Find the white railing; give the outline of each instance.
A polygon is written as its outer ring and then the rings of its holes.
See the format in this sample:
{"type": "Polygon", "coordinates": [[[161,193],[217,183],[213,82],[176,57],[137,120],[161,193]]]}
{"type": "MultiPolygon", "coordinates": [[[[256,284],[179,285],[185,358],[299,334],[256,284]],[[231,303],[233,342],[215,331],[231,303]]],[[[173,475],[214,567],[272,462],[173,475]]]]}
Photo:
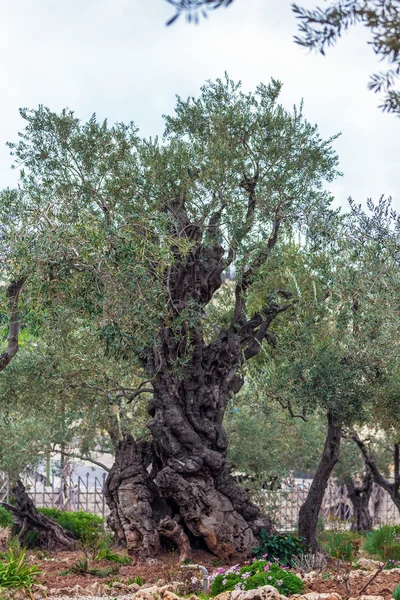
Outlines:
{"type": "MultiPolygon", "coordinates": [[[[105,501],[104,490],[106,474],[95,478],[88,473],[83,477],[73,475],[63,480],[58,477],[52,476],[48,482],[42,474],[25,474],[22,479],[29,495],[37,507],[58,508],[62,510],[76,511],[81,510],[106,517],[109,511],[105,501]]],[[[253,498],[260,507],[271,516],[279,531],[294,531],[297,527],[299,511],[307,496],[311,481],[298,481],[293,486],[280,490],[274,491],[260,490],[253,494],[253,498]]],[[[350,526],[353,518],[353,508],[348,496],[346,487],[337,485],[334,481],[330,481],[324,496],[320,514],[325,526],[329,528],[335,525],[350,526]]],[[[400,524],[400,515],[387,493],[381,488],[374,484],[369,506],[373,521],[376,526],[387,523],[400,524]]],[[[9,502],[10,496],[10,485],[7,477],[0,474],[0,502],[9,502]]]]}

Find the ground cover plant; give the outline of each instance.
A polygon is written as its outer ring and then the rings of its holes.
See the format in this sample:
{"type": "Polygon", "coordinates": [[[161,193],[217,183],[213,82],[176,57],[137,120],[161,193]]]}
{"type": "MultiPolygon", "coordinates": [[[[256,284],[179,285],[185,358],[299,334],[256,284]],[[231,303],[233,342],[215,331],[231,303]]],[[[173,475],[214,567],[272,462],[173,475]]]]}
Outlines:
{"type": "Polygon", "coordinates": [[[297,537],[292,534],[282,535],[270,535],[266,530],[262,530],[260,533],[261,544],[253,550],[253,554],[259,559],[266,557],[274,560],[277,559],[282,566],[293,566],[293,562],[292,559],[300,556],[309,548],[302,539],[297,537]]]}
{"type": "Polygon", "coordinates": [[[303,581],[298,577],[287,570],[287,567],[282,567],[278,563],[265,560],[254,561],[251,565],[246,565],[240,568],[239,565],[235,565],[227,570],[221,568],[217,570],[217,573],[212,582],[210,590],[210,595],[215,596],[223,592],[243,589],[244,590],[250,590],[267,585],[271,585],[277,588],[282,595],[300,594],[304,587],[303,581]]]}

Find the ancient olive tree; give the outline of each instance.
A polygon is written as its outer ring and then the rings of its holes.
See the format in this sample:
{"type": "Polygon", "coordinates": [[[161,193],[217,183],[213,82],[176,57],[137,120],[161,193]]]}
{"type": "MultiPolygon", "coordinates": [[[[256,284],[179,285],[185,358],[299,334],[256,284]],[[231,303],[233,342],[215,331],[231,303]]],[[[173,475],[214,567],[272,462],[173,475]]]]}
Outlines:
{"type": "Polygon", "coordinates": [[[222,423],[228,399],[242,388],[242,364],[258,354],[274,320],[291,308],[291,289],[271,288],[258,302],[247,307],[247,296],[284,238],[295,232],[319,231],[330,214],[330,196],[323,186],[336,175],[337,158],[332,148],[332,139],[322,140],[316,127],[305,120],[301,108],[290,113],[277,103],[281,84],[275,80],[246,95],[229,77],[205,84],[198,98],[178,99],[175,115],[167,118],[163,141],[140,139],[133,125],[98,123],[95,118],[82,125],[69,110],[57,115],[45,108],[21,113],[27,124],[19,143],[11,146],[21,170],[20,190],[3,192],[19,219],[5,222],[7,251],[30,278],[31,293],[25,297],[35,302],[35,310],[57,311],[61,305],[89,318],[108,352],[126,360],[126,369],[142,369],[144,382],[130,397],[150,391],[148,439],[136,440],[128,436],[117,448],[115,464],[108,477],[106,494],[111,513],[110,524],[132,553],[153,554],[160,548],[160,536],[202,541],[217,555],[225,557],[249,553],[261,528],[273,529],[270,520],[250,501],[248,493],[234,484],[227,463],[227,440],[222,423]],[[224,275],[230,267],[235,269],[234,290],[223,322],[214,321],[210,309],[223,300],[224,275]]]}

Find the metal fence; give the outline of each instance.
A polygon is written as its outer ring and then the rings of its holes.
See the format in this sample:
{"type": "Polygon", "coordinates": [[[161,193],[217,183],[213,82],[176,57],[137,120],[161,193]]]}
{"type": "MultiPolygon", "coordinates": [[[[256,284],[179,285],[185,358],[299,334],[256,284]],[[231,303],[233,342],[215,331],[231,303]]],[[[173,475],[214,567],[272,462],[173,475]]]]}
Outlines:
{"type": "MultiPolygon", "coordinates": [[[[292,531],[297,528],[299,512],[301,507],[307,496],[311,483],[310,481],[304,481],[294,486],[286,489],[275,491],[260,490],[252,496],[261,508],[271,516],[279,531],[292,531]]],[[[349,528],[353,520],[353,507],[348,495],[346,486],[339,485],[331,480],[326,489],[320,512],[320,518],[325,528],[344,527],[349,528]]],[[[373,489],[369,503],[369,510],[372,517],[373,527],[385,524],[400,524],[400,515],[387,492],[373,483],[373,489]]]]}
{"type": "MultiPolygon", "coordinates": [[[[104,517],[108,514],[108,509],[103,491],[106,477],[105,473],[99,477],[87,473],[84,477],[76,476],[70,476],[64,479],[52,475],[49,481],[44,476],[35,473],[33,474],[25,474],[21,479],[36,507],[56,508],[67,511],[81,511],[90,512],[98,515],[104,517]]],[[[8,478],[0,475],[0,502],[8,502],[10,497],[10,484],[8,478]]]]}
{"type": "MultiPolygon", "coordinates": [[[[25,474],[22,480],[30,496],[37,507],[57,508],[62,510],[75,511],[81,510],[93,513],[103,517],[107,516],[108,511],[103,490],[106,477],[105,473],[99,477],[87,473],[85,477],[73,476],[63,479],[52,476],[48,482],[42,474],[25,474]]],[[[277,491],[259,490],[253,494],[253,498],[261,508],[271,516],[279,531],[291,531],[297,528],[299,511],[306,498],[311,484],[310,480],[305,480],[277,491]]],[[[327,487],[323,501],[320,514],[326,528],[337,526],[349,527],[353,518],[353,509],[345,486],[337,485],[334,481],[330,481],[327,487]]],[[[400,516],[389,496],[384,490],[374,484],[369,506],[374,526],[388,523],[395,524],[400,524],[400,516]]],[[[10,485],[7,477],[0,474],[0,502],[8,502],[10,495],[10,485]]]]}

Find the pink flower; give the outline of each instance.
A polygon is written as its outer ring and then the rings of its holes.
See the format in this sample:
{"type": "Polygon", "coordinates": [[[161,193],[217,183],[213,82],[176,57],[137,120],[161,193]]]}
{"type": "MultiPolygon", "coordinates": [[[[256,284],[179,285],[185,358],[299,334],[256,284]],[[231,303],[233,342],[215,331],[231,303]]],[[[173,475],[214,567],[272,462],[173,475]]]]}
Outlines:
{"type": "Polygon", "coordinates": [[[220,568],[217,569],[217,573],[219,574],[223,574],[225,573],[225,569],[220,567],[220,568]]]}
{"type": "Polygon", "coordinates": [[[268,564],[264,567],[264,571],[267,571],[265,572],[269,571],[270,567],[270,565],[268,564]]]}

